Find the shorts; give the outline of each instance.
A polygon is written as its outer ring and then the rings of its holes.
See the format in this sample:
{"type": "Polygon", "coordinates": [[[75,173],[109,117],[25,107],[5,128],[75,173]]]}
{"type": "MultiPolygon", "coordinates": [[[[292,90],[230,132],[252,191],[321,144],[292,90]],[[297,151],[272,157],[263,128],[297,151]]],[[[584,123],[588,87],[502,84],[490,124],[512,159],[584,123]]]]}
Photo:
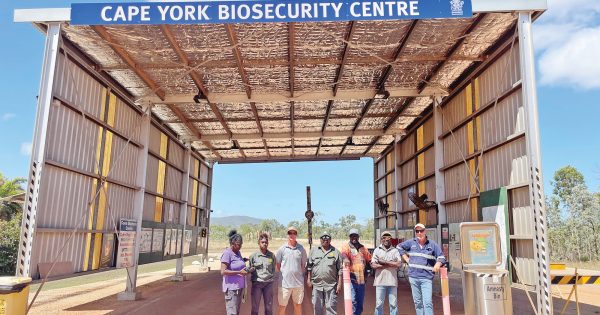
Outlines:
{"type": "Polygon", "coordinates": [[[279,287],[278,294],[278,302],[280,306],[287,306],[288,303],[291,295],[294,304],[302,304],[303,299],[304,295],[304,287],[292,288],[285,288],[279,287]]]}

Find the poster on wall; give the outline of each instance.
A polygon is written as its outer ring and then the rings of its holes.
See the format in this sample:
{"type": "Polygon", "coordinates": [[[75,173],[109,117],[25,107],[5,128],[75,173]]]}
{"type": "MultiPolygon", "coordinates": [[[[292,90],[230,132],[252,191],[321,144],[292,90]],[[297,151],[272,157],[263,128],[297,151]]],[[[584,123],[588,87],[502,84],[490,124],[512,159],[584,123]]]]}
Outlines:
{"type": "Polygon", "coordinates": [[[106,234],[103,236],[102,247],[102,251],[100,263],[100,268],[105,268],[114,266],[113,265],[114,259],[114,245],[115,235],[113,234],[106,234]]]}
{"type": "Polygon", "coordinates": [[[176,254],[177,236],[177,230],[175,229],[171,229],[170,249],[170,255],[174,255],[176,254]]]}
{"type": "Polygon", "coordinates": [[[140,237],[140,241],[139,252],[142,253],[147,253],[151,252],[152,248],[152,228],[142,228],[141,234],[140,237]]]}
{"type": "Polygon", "coordinates": [[[163,248],[164,229],[153,229],[152,248],[152,252],[161,252],[163,248]]]}
{"type": "Polygon", "coordinates": [[[165,230],[164,245],[164,256],[172,255],[171,254],[170,250],[171,242],[171,229],[167,229],[165,230]]]}
{"type": "Polygon", "coordinates": [[[190,230],[185,230],[184,234],[183,253],[185,255],[189,254],[190,253],[190,249],[192,238],[192,231],[190,230]]]}
{"type": "Polygon", "coordinates": [[[137,221],[130,219],[121,219],[119,227],[118,249],[117,254],[116,268],[124,268],[133,267],[135,264],[135,257],[134,253],[135,249],[135,242],[137,226],[137,221]]]}

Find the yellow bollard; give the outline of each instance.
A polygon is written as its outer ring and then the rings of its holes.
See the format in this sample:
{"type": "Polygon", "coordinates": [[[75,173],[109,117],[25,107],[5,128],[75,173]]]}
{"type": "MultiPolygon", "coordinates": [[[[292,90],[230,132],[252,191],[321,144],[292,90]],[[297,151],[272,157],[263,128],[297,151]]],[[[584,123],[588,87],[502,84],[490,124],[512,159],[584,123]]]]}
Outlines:
{"type": "Polygon", "coordinates": [[[31,278],[25,277],[0,277],[0,315],[24,315],[27,311],[29,288],[29,283],[31,282],[31,278]]]}

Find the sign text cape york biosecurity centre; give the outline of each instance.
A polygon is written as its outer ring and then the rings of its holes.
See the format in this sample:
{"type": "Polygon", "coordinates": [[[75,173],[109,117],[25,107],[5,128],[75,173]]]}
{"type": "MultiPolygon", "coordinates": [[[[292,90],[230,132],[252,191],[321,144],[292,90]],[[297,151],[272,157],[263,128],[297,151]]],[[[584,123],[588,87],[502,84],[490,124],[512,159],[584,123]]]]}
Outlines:
{"type": "Polygon", "coordinates": [[[208,1],[186,2],[105,3],[74,3],[71,7],[71,24],[76,25],[144,24],[191,24],[214,23],[287,22],[377,20],[418,19],[445,18],[460,18],[472,16],[471,0],[428,0],[374,1],[359,0],[347,1],[315,0],[292,0],[284,1],[262,0],[253,1],[208,1]]]}

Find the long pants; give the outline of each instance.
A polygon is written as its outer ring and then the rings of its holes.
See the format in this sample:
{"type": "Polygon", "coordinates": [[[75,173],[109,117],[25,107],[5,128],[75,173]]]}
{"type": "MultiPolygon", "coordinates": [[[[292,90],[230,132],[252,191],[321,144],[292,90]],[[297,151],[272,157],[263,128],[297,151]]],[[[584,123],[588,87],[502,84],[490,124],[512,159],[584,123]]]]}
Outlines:
{"type": "Polygon", "coordinates": [[[240,310],[242,298],[242,295],[243,289],[232,290],[228,289],[224,294],[225,294],[226,314],[229,315],[238,315],[240,314],[240,310]]]}
{"type": "Polygon", "coordinates": [[[384,311],[383,310],[386,296],[388,297],[388,301],[390,310],[390,315],[397,315],[397,286],[376,286],[376,303],[374,315],[383,315],[384,311]]]}
{"type": "Polygon", "coordinates": [[[312,301],[314,308],[314,315],[333,315],[337,314],[337,296],[335,288],[329,289],[318,289],[313,287],[312,294],[312,301]]]}
{"type": "Polygon", "coordinates": [[[252,302],[252,306],[251,315],[258,315],[259,305],[260,307],[261,297],[264,301],[264,305],[265,315],[272,315],[273,295],[273,282],[252,282],[251,296],[252,302]]]}
{"type": "Polygon", "coordinates": [[[360,284],[353,282],[352,281],[351,292],[353,311],[353,315],[361,315],[363,311],[364,300],[365,292],[365,284],[360,284]]]}
{"type": "Polygon", "coordinates": [[[433,315],[432,288],[432,280],[428,279],[409,278],[410,283],[416,312],[417,315],[433,315]]]}

